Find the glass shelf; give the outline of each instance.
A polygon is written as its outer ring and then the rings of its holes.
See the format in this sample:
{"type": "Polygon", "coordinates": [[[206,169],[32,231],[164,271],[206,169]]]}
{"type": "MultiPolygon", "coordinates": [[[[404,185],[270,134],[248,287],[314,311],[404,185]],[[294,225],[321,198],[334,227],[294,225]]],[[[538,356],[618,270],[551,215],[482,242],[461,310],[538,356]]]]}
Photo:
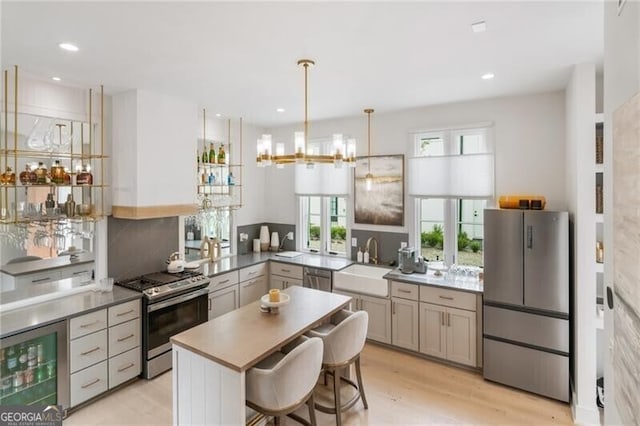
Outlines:
{"type": "Polygon", "coordinates": [[[21,184],[11,185],[0,185],[0,188],[48,188],[46,187],[53,188],[107,188],[111,185],[88,185],[66,184],[62,184],[48,183],[46,184],[33,184],[25,185],[21,184]]]}
{"type": "Polygon", "coordinates": [[[31,150],[24,150],[0,149],[0,155],[9,157],[30,158],[55,159],[75,159],[82,160],[105,159],[109,158],[108,156],[97,154],[86,154],[78,153],[45,151],[31,150]]]}

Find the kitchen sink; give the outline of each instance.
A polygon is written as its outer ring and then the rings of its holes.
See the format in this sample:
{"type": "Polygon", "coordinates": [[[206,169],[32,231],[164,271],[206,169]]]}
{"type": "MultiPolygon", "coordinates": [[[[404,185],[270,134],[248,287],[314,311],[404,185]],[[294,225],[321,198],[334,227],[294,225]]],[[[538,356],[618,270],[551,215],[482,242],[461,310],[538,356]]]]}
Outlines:
{"type": "Polygon", "coordinates": [[[334,273],[333,282],[333,288],[336,289],[348,291],[380,297],[389,297],[389,289],[388,280],[381,278],[392,269],[378,266],[372,266],[361,264],[354,264],[344,269],[334,273]]]}

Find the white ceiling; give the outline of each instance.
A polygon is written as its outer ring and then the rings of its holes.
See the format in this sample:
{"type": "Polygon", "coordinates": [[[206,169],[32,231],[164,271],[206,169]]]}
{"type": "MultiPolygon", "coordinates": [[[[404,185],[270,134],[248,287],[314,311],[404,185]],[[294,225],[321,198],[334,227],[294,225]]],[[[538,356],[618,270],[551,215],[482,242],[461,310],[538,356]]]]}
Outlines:
{"type": "Polygon", "coordinates": [[[601,2],[398,2],[304,3],[176,2],[43,3],[3,1],[2,6],[2,65],[16,64],[29,73],[48,78],[55,75],[63,78],[62,84],[87,85],[104,84],[107,94],[134,88],[161,91],[194,100],[212,112],[218,112],[267,127],[303,121],[303,70],[295,64],[300,57],[317,60],[309,75],[309,112],[311,120],[357,115],[367,106],[379,112],[470,99],[564,89],[571,64],[593,61],[601,64],[603,53],[603,6],[601,2]],[[56,46],[65,40],[77,44],[81,50],[75,54],[63,51],[56,46]],[[470,24],[485,19],[488,29],[485,33],[473,34],[470,24]],[[485,82],[479,77],[488,72],[495,72],[496,78],[485,82]],[[286,113],[276,113],[276,107],[286,108],[286,113]]]}

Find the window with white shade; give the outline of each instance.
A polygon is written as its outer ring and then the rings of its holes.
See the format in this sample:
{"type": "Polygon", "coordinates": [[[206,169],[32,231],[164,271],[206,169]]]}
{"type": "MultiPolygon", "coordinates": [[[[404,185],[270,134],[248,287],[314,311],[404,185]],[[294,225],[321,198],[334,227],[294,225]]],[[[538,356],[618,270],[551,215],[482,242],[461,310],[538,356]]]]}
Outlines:
{"type": "Polygon", "coordinates": [[[300,210],[298,225],[300,232],[300,246],[302,250],[321,254],[346,255],[348,247],[347,242],[347,197],[319,196],[299,196],[300,210]]]}
{"type": "Polygon", "coordinates": [[[428,261],[443,260],[450,265],[454,263],[468,265],[483,266],[483,211],[487,204],[487,200],[493,199],[494,181],[493,153],[490,148],[489,127],[474,128],[420,133],[415,135],[415,157],[409,159],[408,174],[409,194],[416,198],[416,245],[420,248],[420,252],[428,261]]]}

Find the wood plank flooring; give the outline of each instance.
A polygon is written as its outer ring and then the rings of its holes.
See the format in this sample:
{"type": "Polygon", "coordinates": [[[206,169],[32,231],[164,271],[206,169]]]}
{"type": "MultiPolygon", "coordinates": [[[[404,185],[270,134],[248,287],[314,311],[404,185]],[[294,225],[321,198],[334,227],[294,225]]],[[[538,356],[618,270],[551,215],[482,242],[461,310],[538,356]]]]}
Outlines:
{"type": "MultiPolygon", "coordinates": [[[[366,344],[361,358],[364,386],[370,409],[365,411],[360,401],[343,416],[343,425],[471,424],[532,425],[572,424],[569,405],[483,380],[480,374],[430,361],[373,344],[366,344]]],[[[168,425],[172,423],[171,408],[171,373],[169,372],[150,381],[140,380],[71,414],[65,421],[65,425],[168,425]]],[[[319,425],[335,425],[334,416],[317,412],[319,425]]],[[[282,424],[297,425],[295,421],[287,419],[282,424]]],[[[307,414],[303,408],[300,414],[307,419],[307,414]]]]}

